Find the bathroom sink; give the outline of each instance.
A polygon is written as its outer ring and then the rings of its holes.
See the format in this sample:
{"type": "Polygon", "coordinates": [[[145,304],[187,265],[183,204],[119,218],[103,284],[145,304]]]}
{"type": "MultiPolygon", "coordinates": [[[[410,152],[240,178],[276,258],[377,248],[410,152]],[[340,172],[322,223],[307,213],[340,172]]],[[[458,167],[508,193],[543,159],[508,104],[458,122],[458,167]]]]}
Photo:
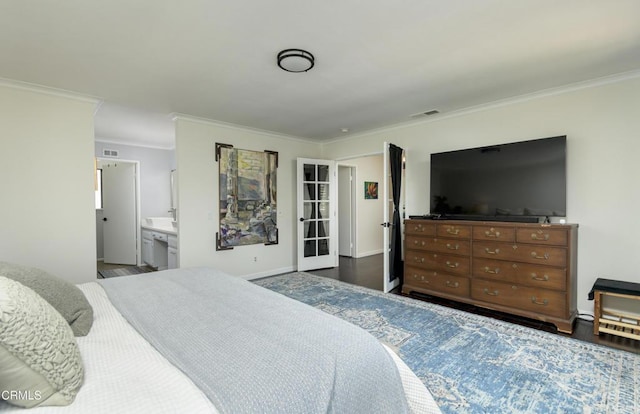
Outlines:
{"type": "Polygon", "coordinates": [[[159,229],[173,231],[177,230],[177,222],[172,219],[173,218],[167,217],[150,217],[143,219],[143,225],[159,229]]]}

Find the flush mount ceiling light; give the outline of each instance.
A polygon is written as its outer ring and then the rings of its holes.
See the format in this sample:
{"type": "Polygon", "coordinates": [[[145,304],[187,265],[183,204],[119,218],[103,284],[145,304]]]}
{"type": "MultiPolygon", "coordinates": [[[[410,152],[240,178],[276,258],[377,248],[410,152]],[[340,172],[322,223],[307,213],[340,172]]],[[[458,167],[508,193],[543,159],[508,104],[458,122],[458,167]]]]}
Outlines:
{"type": "Polygon", "coordinates": [[[305,72],[313,68],[315,61],[314,56],[309,52],[299,49],[287,49],[278,53],[277,58],[278,66],[285,71],[296,73],[305,72]]]}

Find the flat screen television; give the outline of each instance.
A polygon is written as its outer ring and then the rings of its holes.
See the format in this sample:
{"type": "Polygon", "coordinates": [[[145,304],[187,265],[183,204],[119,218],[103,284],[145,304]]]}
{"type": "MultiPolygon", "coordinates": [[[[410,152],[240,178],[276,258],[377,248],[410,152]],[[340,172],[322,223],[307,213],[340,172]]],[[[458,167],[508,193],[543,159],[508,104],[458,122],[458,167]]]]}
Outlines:
{"type": "Polygon", "coordinates": [[[456,219],[538,222],[553,217],[566,217],[566,135],[540,139],[431,154],[430,193],[431,197],[430,214],[435,217],[456,219]]]}

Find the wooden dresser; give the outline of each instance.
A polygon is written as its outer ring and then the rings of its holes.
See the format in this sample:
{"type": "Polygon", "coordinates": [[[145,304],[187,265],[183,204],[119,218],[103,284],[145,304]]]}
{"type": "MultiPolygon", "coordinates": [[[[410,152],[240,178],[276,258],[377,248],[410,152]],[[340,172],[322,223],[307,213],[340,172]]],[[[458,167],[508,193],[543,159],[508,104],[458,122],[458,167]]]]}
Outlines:
{"type": "Polygon", "coordinates": [[[405,221],[405,274],[402,293],[419,292],[552,323],[562,332],[571,333],[577,313],[576,286],[577,254],[577,225],[434,220],[409,219],[405,221]]]}

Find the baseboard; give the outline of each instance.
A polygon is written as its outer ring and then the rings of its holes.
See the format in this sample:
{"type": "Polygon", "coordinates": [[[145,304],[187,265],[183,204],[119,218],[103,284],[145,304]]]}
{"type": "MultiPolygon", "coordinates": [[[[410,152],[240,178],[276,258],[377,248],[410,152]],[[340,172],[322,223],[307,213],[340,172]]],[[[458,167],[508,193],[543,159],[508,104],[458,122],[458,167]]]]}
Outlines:
{"type": "Polygon", "coordinates": [[[362,252],[356,255],[355,258],[361,258],[365,257],[370,256],[381,254],[383,253],[383,249],[378,250],[366,252],[362,252]]]}

